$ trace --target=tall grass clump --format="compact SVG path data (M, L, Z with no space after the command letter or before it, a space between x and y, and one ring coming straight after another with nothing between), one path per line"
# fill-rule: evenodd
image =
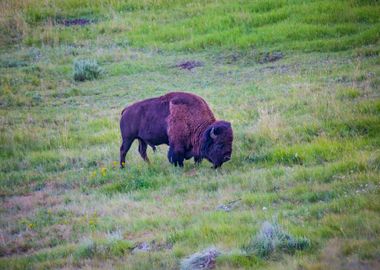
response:
M297 250L302 250L308 248L310 245L310 240L304 237L294 237L282 230L282 228L276 223L272 224L267 221L262 224L260 232L255 236L251 240L248 244L243 247L243 250L249 255L254 255L266 259L277 253L284 252L289 254L293 254Z
M74 60L74 80L77 81L93 80L98 78L103 74L103 70L98 64L96 60L86 59L82 59L78 60Z
M29 30L29 26L26 21L22 11L25 7L24 2L22 1L0 1L0 10L2 11L0 17L0 46L7 46L12 45L20 41L27 36Z

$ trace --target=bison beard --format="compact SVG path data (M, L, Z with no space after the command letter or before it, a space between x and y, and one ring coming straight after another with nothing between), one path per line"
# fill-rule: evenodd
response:
M200 97L193 94L181 92L172 92L160 97L148 99L135 103L125 108L122 112L120 123L122 142L120 149L120 166L124 168L125 157L131 145L136 138L139 142L139 152L141 156L145 161L150 162L146 152L148 144L155 150L155 145L165 144L169 145L168 156L169 163L182 167L184 160L194 157L195 163L200 163L204 157L211 162L215 168L219 167L231 158L233 135L231 124L225 121L216 121L214 116L206 102Z

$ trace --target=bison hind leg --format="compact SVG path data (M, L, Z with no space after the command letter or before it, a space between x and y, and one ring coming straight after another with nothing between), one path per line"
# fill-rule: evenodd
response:
M139 139L139 145L138 150L140 154L144 161L149 162L149 160L147 154L147 143L143 140L139 138L138 141Z

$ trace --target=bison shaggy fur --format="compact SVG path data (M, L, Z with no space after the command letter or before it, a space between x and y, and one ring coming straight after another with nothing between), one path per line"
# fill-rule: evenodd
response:
M185 159L189 159L193 157L196 163L200 163L204 158L211 162L214 168L220 167L225 162L230 160L232 152L233 133L232 128L230 123L225 121L217 121L214 116L207 103L200 97L191 93L179 92L172 92L159 97L147 99L133 104L125 108L121 114L120 126L122 139L122 143L120 149L120 166L124 167L125 161L125 157L132 144L136 138L139 142L139 152L141 156L145 161L149 161L146 151L149 144L155 151L155 146L163 144L169 145L168 156L169 163L182 167Z

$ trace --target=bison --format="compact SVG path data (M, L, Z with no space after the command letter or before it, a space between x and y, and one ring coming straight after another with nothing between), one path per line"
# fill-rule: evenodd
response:
M169 145L168 155L167 155L169 162L177 166L183 167L184 160L194 157L195 163L200 163L204 158L211 162L214 168L218 168L225 162L230 160L232 152L233 133L232 128L230 123L225 121L217 121L206 102L200 97L191 93L179 92L172 92L159 97L147 99L133 104L125 108L121 113L120 126L122 141L120 149L120 165L123 169L125 162L125 157L132 144L135 139L139 140L139 145L138 149L141 156L145 161L149 162L146 151L149 144L155 151L155 146L163 144Z

